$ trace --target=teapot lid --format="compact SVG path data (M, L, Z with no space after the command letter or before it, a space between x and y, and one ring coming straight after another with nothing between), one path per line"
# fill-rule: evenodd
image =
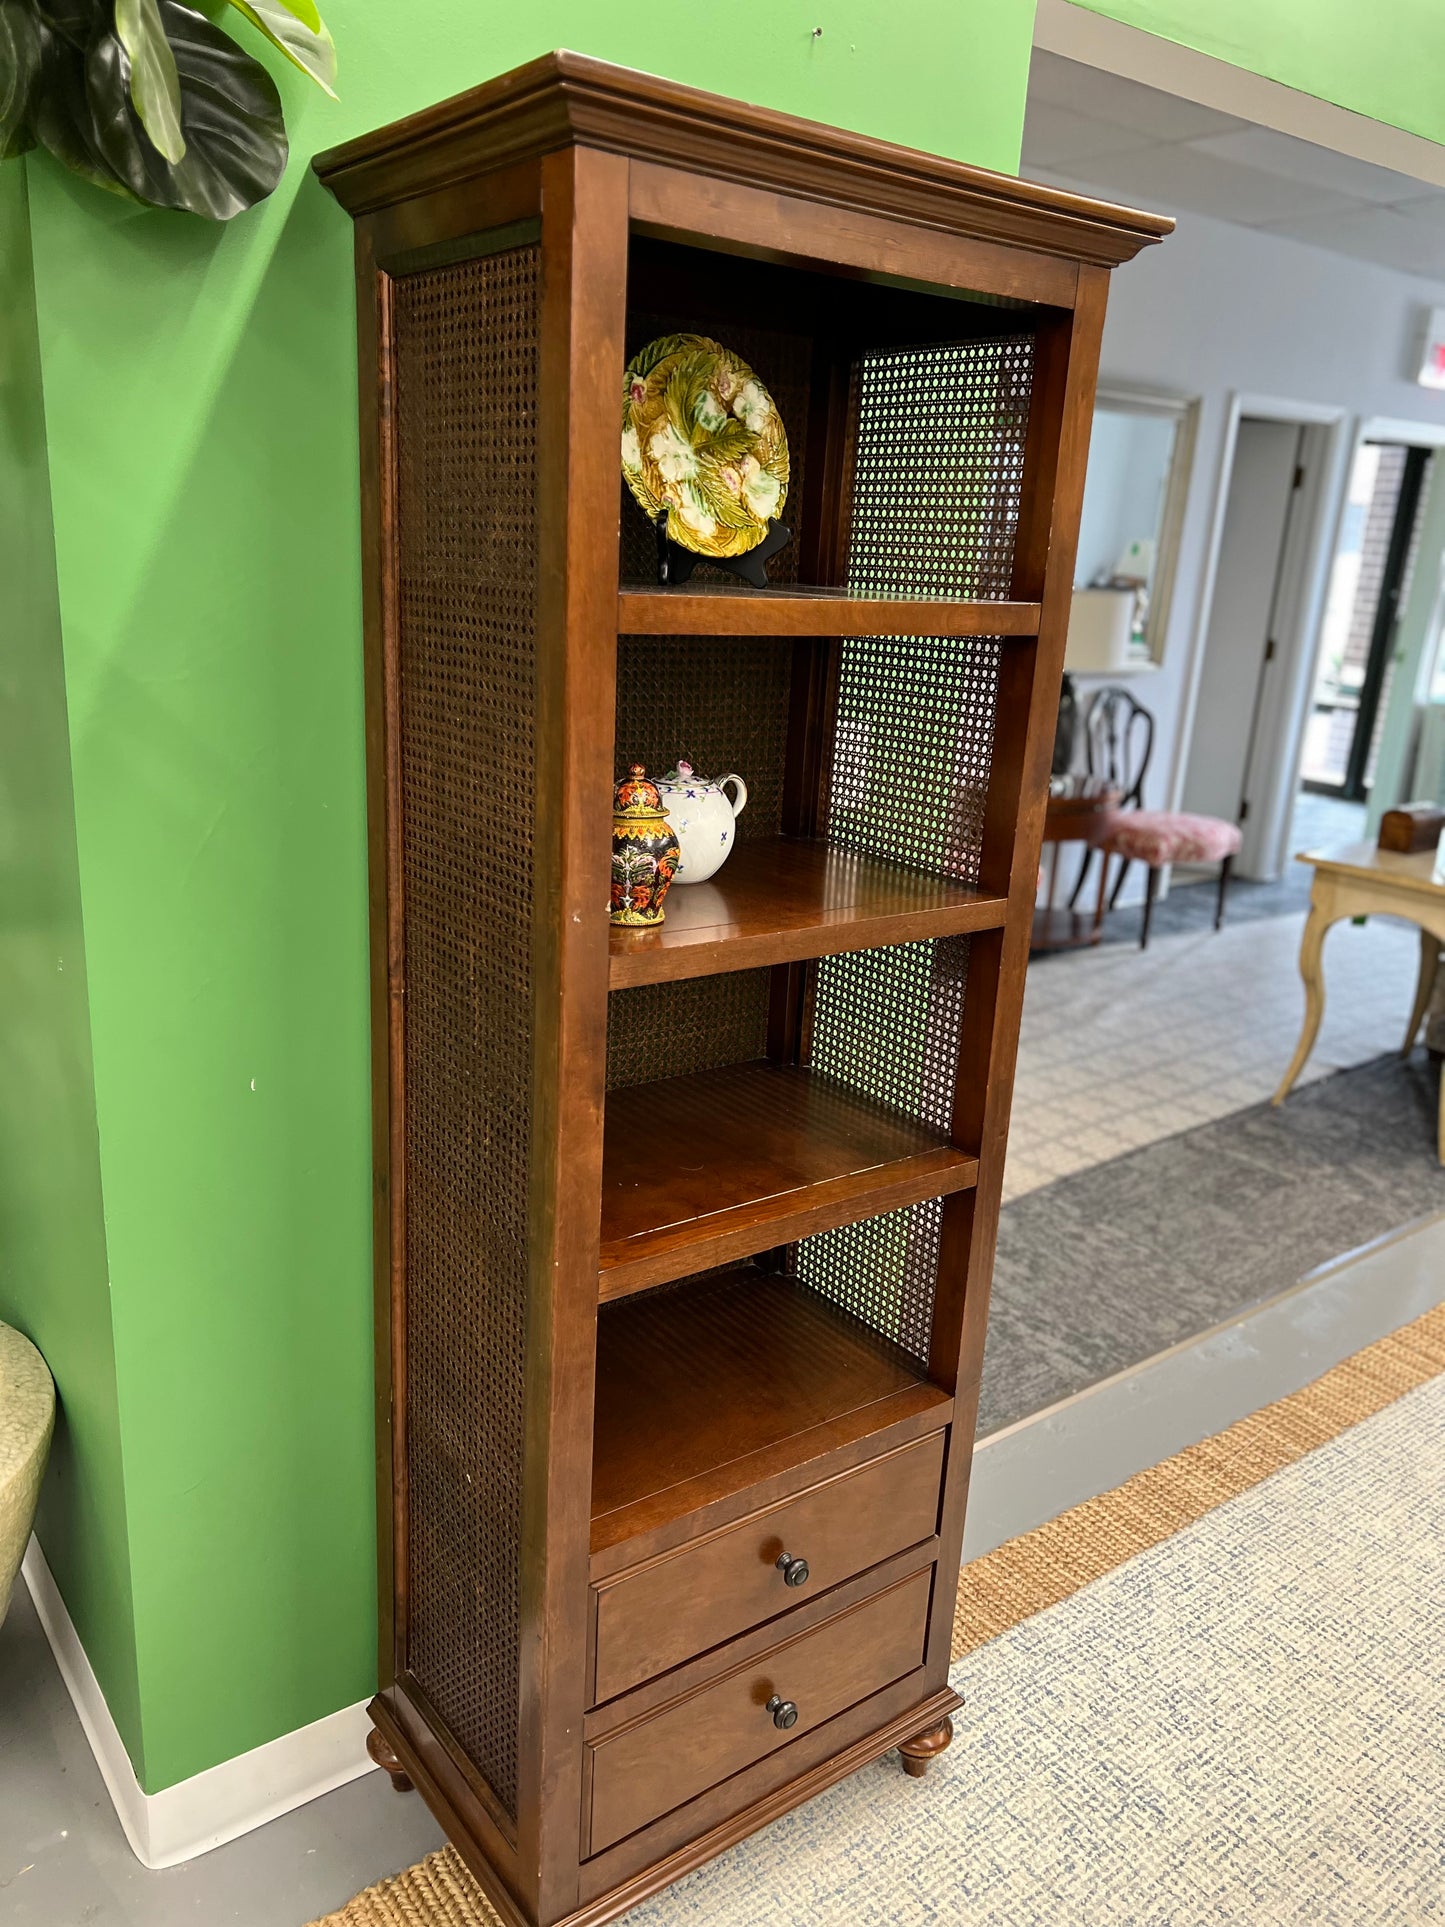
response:
M644 764L635 763L630 766L628 775L615 785L614 814L625 818L661 817L664 811L657 785L647 778Z
M679 759L675 767L666 773L660 781L669 785L685 785L691 782L701 788L709 787L710 779L697 777L691 764L683 759Z

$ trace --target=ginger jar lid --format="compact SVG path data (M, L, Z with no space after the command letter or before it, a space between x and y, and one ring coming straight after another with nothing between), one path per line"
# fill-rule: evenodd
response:
M630 766L628 775L616 785L614 804L614 816L631 820L656 817L661 818L664 814L660 794L656 785L647 778L644 764L635 763Z

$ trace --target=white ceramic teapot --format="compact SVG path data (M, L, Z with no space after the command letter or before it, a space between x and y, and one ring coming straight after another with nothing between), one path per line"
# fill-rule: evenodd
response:
M748 791L742 778L731 772L712 780L698 778L689 763L680 760L675 768L656 782L664 812L680 846L681 856L674 879L677 885L701 883L713 876L730 853L736 839L735 820L747 804ZM736 802L726 794L726 785L736 786Z

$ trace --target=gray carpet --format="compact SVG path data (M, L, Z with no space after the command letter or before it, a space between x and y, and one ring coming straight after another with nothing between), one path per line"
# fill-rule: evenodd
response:
M1003 1208L978 1426L984 1436L1194 1335L1293 1285L1307 1272L1422 1215L1445 1208L1445 1173L1435 1159L1438 1072L1419 1051L1407 1064L1391 1055L1298 1089L1280 1110L1255 1106L1044 1186Z

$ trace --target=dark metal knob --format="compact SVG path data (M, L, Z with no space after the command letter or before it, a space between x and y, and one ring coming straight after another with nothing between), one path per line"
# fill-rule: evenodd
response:
M775 1694L766 1703L765 1709L771 1714L774 1726L782 1730L788 1730L796 1724L798 1717L798 1708L792 1701L784 1700Z
M784 1550L775 1562L777 1568L782 1574L785 1584L791 1588L800 1587L806 1583L810 1575L810 1570L806 1559L794 1556Z

